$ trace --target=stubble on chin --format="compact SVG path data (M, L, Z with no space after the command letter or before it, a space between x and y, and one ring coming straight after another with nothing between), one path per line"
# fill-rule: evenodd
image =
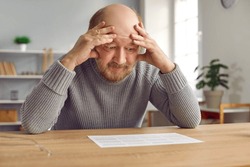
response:
M134 65L129 66L129 65L124 64L120 65L114 62L111 62L109 63L105 66L100 63L102 62L97 61L98 68L101 75L107 80L114 83L118 82L122 80L128 76L130 74L134 67ZM111 69L116 69L120 72L114 72L116 71Z

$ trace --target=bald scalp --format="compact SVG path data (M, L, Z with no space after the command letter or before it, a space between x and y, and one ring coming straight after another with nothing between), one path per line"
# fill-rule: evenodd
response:
M130 16L130 17L134 15L137 20L137 23L142 22L142 20L139 14L134 10L125 5L119 4L112 4L98 10L91 18L89 22L89 26L88 29L92 29L94 27L102 21L106 21L115 17L116 17L119 19L124 19L124 17Z

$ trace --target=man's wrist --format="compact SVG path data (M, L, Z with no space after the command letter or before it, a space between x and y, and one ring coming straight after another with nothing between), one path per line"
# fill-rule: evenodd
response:
M169 63L161 67L160 70L161 73L164 74L168 73L174 70L175 68L175 64L171 62L172 63Z
M72 59L71 59L66 56L64 58L60 60L60 63L66 68L72 71L74 71L75 67L76 67L75 64L76 63L73 63Z

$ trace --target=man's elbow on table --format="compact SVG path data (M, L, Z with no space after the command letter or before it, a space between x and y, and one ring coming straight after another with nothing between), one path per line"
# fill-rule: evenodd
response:
M48 131L49 128L42 128L36 125L36 126L31 123L23 122L22 121L22 126L24 130L28 133L33 134L38 134L43 133L47 131Z
M194 119L184 122L186 123L181 123L179 126L179 127L184 128L195 128L199 125L201 121L201 117L196 117L198 118L192 118Z

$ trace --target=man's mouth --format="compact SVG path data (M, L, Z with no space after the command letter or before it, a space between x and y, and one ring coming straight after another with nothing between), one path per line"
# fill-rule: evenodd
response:
M123 64L120 65L116 63L112 62L113 63L109 63L108 66L109 68L122 69L127 68L127 65Z

